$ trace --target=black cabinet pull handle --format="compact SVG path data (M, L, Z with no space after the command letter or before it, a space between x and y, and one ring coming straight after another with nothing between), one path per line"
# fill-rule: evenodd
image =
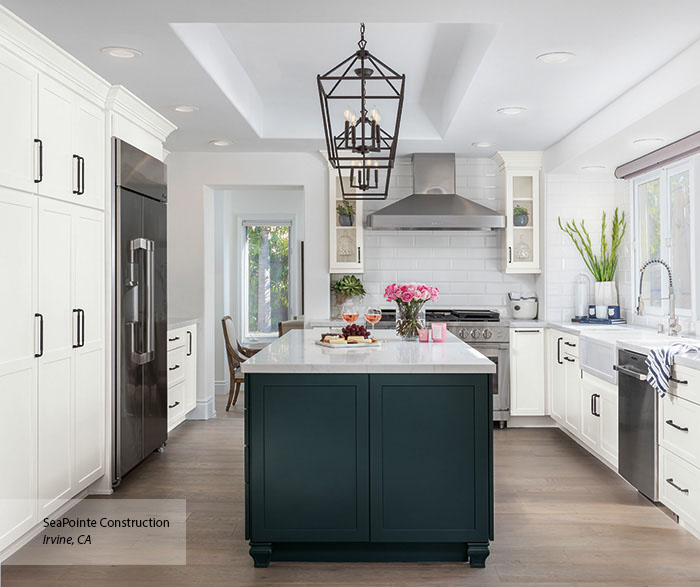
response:
M73 157L75 164L76 183L77 185L76 189L73 189L72 192L75 196L80 194L80 156L74 153L72 157Z
M168 339L169 342L171 342L179 340L180 337L178 335L177 337L169 338Z
M599 417L601 417L598 407L598 400L600 399L600 395L598 394L594 394L594 400L593 404L594 408L594 416Z
M689 490L687 489L682 488L678 485L674 483L673 478L669 478L665 480L667 481L666 482L676 489L682 493L686 495L689 494Z
M85 191L85 160L81 155L79 158L79 195L84 195Z
M519 333L538 333L541 331L537 329L515 329L514 332Z
M575 362L575 360L565 356L564 359L565 360L569 362Z
M357 248L357 252L358 264L361 263L361 248L359 245Z
M563 362L561 358L561 343L564 339L560 336L557 340L557 363L561 365Z
M173 404L168 406L169 408L173 408L179 405L180 403L181 402L177 401Z
M687 432L690 430L686 427L682 427L674 423L673 420L666 420L666 424L667 424L676 429L680 431Z
M512 248L510 245L508 248L508 262L509 264L512 263Z
M34 183L39 183L43 181L43 143L41 139L34 139L34 144L38 144L39 149L38 152L38 164L39 177L34 179Z
M77 315L76 338L76 342L71 346L74 348L78 348L81 346L80 343L80 310L78 309L73 309L72 312ZM72 193L76 193L75 191Z
M177 364L175 366L171 367L168 368L170 369L168 370L173 371L179 368L181 366Z
M188 339L188 351L186 356L191 356L192 354L192 335L191 331L187 331Z
M44 353L44 319L42 313L35 313L35 318L39 317L40 321L39 342L40 349L39 353L35 353L35 358L42 357Z
M570 347L576 347L577 345L573 343L571 343L567 341L565 341L564 344Z
M594 400L595 402L595 394L592 394L590 398L590 410L592 415L595 415Z
M689 381L685 380L680 380L676 378L672 377L669 377L669 380L674 382L678 384L687 385Z

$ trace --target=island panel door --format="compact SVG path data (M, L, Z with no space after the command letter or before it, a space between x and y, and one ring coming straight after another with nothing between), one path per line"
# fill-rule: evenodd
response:
M294 541L333 541L356 542L369 540L368 375L250 374L248 394L250 481L250 539L257 542Z
M490 427L492 423L488 377L484 375L373 375L370 380L370 454L371 540L387 542L463 542L488 540L491 505Z

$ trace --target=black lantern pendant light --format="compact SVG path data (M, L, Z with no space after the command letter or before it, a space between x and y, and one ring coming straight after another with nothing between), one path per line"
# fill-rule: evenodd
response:
M359 50L326 73L317 77L329 162L338 171L344 200L384 200L388 194L390 174L394 164L404 96L405 75L397 73L369 52L364 37L365 26L362 22L360 29ZM379 104L385 115L383 123L377 104ZM394 117L388 125L386 120ZM337 122L342 124L339 130Z

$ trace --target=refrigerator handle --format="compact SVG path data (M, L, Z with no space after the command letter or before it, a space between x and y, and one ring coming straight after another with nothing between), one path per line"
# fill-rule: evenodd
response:
M135 323L130 323L131 355L132 361L138 364L145 364L153 360L155 355L154 342L154 322L155 318L154 297L154 276L153 271L154 249L154 241L146 238L135 238L130 243L130 263L135 263L136 252L140 250L144 251L145 267L145 306L146 314L144 320L144 348L143 352L139 352L136 347L136 330Z

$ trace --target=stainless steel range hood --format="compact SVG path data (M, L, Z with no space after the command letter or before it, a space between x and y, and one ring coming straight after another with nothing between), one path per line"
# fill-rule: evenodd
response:
M455 153L415 153L413 157L413 185L414 193L367 216L367 228L378 230L491 230L505 228L506 217L487 207L462 197L456 194L455 161Z

